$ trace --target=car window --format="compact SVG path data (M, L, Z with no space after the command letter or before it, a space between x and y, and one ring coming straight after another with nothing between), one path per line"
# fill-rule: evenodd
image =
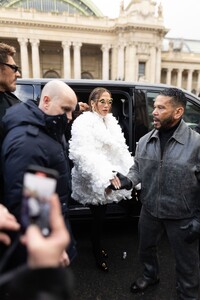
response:
M149 128L150 130L153 129L153 118L152 113L154 109L154 101L157 96L158 96L159 92L153 92L149 91L148 93L147 91L147 104L148 114L149 124Z
M185 112L183 117L184 121L188 124L188 126L194 129L200 121L200 107L194 104L187 98L187 103ZM152 114L154 107L154 100L157 96L160 93L152 92L147 92L147 101L148 115L150 127L151 130L153 127L153 118Z
M131 109L130 105L131 107L130 100L131 102L130 96L128 93L120 91L112 91L112 96L114 100L113 99L112 112L113 114L118 121L118 122L122 129L122 131L124 134L125 139L127 144L130 148L130 151L132 151L132 132L130 132L130 123L132 119Z
M13 93L22 101L25 102L29 99L32 99L37 101L37 99L40 94L40 87L36 85L37 86L26 84L17 84L16 89L17 90Z
M135 90L134 100L135 104L134 119L133 121L134 125L134 145L136 145L136 144L142 136L146 134L150 129L149 130L148 112L146 102L146 91L140 90Z
M186 107L185 113L183 117L184 121L193 129L199 124L200 120L200 107L188 101Z

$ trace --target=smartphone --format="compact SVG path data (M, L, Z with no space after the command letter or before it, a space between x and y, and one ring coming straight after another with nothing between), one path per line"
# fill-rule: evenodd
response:
M49 200L52 194L56 191L58 172L55 170L34 165L30 165L24 175L23 180L22 202L21 211L21 221L22 231L24 232L30 224L36 224L40 228L43 235L48 236L51 230L49 218L50 214L50 204Z

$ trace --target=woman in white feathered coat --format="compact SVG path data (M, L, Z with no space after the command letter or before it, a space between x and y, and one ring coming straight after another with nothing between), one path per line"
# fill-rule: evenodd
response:
M111 93L105 88L100 87L94 89L91 93L89 99L89 105L91 111L85 112L73 121L71 133L72 137L69 143L69 156L74 164L72 171L72 198L82 204L90 206L94 221L92 228L92 236L93 250L97 264L103 271L107 271L108 267L105 260L107 253L101 246L101 235L107 204L113 202L118 202L123 199L127 199L131 198L131 190L122 189L120 190L112 190L107 187L111 184L116 188L120 187L120 182L115 172L119 172L126 175L133 164L133 158L130 153L126 144L125 139L120 126L114 116L110 113L112 105Z

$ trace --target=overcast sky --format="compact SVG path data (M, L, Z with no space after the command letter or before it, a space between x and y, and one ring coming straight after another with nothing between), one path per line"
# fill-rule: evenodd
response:
M161 2L163 4L164 22L165 26L170 29L170 30L167 36L172 37L194 39L200 40L200 0L157 0L157 2ZM119 13L119 9L121 0L92 0L93 3L101 10L104 15L111 17L117 17ZM124 0L125 8L130 1L131 0Z

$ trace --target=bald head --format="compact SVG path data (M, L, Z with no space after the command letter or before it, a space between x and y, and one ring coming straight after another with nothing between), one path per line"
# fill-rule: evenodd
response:
M45 113L48 115L57 115L66 113L69 122L72 118L72 113L74 110L77 103L77 98L75 92L66 84L63 81L59 80L50 80L44 87L42 91L39 104L39 108Z

